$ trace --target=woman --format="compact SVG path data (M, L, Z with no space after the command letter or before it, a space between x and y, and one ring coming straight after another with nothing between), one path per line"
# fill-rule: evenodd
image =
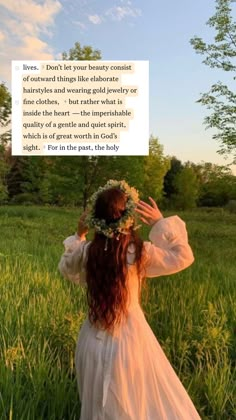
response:
M89 312L80 332L77 343L75 361L78 387L81 403L81 420L194 420L200 418L191 400L156 339L145 318L140 303L140 295L143 278L172 274L187 268L194 260L188 240L185 224L178 216L164 218L153 199L150 198L151 205L139 200L137 191L124 181L116 181L110 180L104 187L99 189L92 198L90 211L87 217L83 215L79 221L77 234L64 240L65 252L58 267L63 275L74 282L86 286ZM136 233L136 214L145 223L151 226L149 237L151 242L143 242ZM94 239L90 242L86 241L88 226L95 229Z

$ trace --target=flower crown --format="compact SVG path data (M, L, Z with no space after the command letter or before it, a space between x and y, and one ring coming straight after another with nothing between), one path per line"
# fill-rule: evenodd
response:
M129 228L135 224L134 210L139 200L139 196L138 192L135 188L131 187L123 180L119 181L113 180L109 180L103 187L99 187L97 191L92 196L90 200L91 209L86 219L87 225L94 228L96 232L104 234L106 237L111 238L120 234L128 234ZM125 210L123 215L115 222L107 224L104 219L99 219L95 217L95 204L98 197L102 192L112 188L118 188L126 194L127 200ZM134 228L137 229L139 226Z

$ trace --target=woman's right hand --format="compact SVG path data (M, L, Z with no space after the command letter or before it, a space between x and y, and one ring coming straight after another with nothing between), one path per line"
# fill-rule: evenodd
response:
M146 224L151 226L159 220L163 218L163 216L158 207L155 201L150 197L149 198L151 205L141 200L139 201L135 210L139 215L140 219Z

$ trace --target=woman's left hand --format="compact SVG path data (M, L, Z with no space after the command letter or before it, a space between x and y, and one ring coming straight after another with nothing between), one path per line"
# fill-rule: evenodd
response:
M85 240L86 238L86 234L87 234L89 230L87 224L86 226L85 220L87 215L87 211L84 211L80 217L78 222L78 226L77 233L80 238L80 239Z
M140 200L137 205L136 209L135 209L138 214L139 212L139 216L142 221L146 224L147 224L151 226L159 220L163 218L163 216L158 207L155 201L150 197L149 198L151 205L145 202Z

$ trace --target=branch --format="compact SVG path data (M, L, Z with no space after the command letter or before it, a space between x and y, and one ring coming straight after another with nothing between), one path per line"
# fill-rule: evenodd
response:
M228 34L233 45L236 47L236 43L232 37L230 32L228 32Z

